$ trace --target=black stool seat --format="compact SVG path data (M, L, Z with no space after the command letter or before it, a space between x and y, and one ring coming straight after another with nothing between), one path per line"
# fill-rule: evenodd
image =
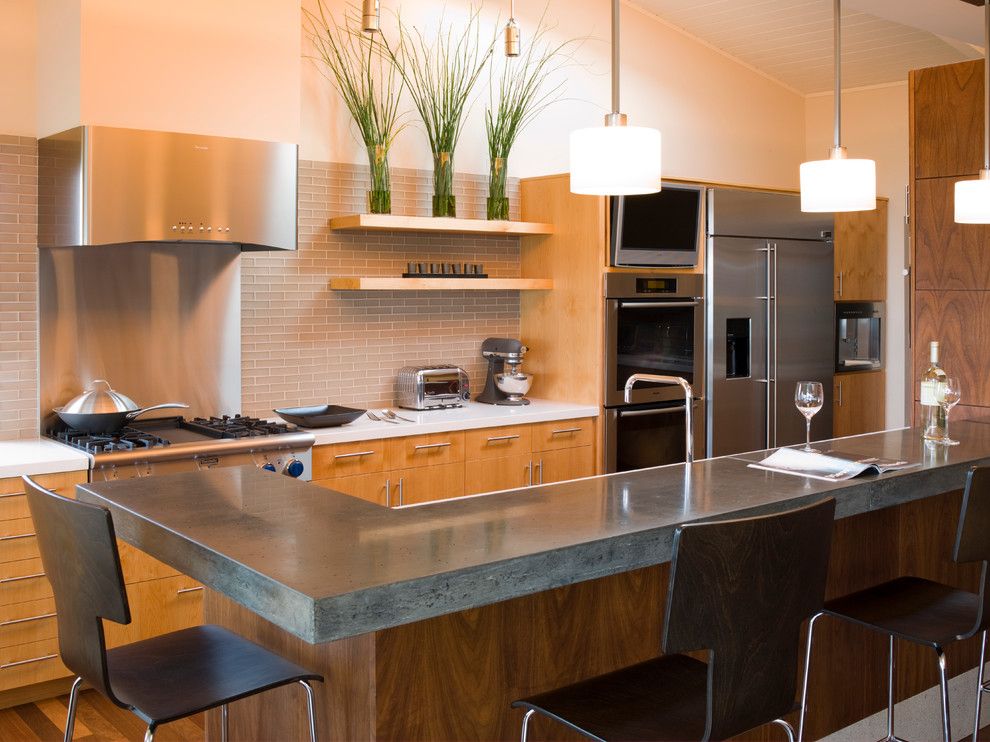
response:
M254 694L301 680L323 680L319 676L219 626L208 625L189 628L137 642L107 651L107 662L112 690L117 699L152 727L223 705Z
M905 640L933 647L942 647L971 634L979 618L982 601L979 595L918 577L905 576L826 602L824 612Z
M684 655L674 654L653 659L564 687L516 701L511 706L537 710L593 739L635 742L655 740L684 740L701 739L705 733L708 667L706 663Z

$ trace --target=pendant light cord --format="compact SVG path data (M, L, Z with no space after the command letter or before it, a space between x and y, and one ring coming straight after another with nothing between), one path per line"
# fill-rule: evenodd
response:
M619 70L620 59L619 54L620 32L620 0L612 0L611 52L612 52L611 68L612 104L612 113L617 115L620 111L620 93Z
M838 149L841 145L841 19L840 0L834 0L834 78L835 82L834 99L834 148ZM986 0L989 4L990 0Z

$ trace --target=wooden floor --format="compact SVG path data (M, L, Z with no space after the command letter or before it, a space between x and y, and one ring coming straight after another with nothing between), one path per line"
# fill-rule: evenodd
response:
M88 690L81 693L77 709L73 740L77 742L117 742L125 740L139 742L143 739L146 728L142 721L131 713L112 704L96 691ZM69 696L62 696L57 698L0 710L0 742L62 742ZM200 715L161 726L155 735L156 742L201 742L204 738L204 718Z

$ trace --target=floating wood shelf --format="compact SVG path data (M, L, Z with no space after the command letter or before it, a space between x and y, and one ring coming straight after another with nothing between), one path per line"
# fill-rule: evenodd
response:
M460 291L469 290L548 290L553 288L553 279L519 278L488 278L484 279L456 278L412 278L390 277L339 277L330 279L330 289L337 291L415 291L424 290L431 291L454 290Z
M418 232L425 233L453 233L499 235L546 235L554 233L554 225L545 223L437 217L406 216L382 214L354 214L330 218L330 229L337 231L357 230Z

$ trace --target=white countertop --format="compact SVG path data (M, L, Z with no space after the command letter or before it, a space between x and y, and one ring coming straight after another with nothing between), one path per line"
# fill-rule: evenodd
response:
M531 399L531 404L524 406L499 406L467 401L464 407L439 410L417 411L391 407L397 414L415 422L400 422L396 424L372 421L365 415L347 425L330 428L306 429L316 435L316 445L322 445L347 442L494 427L508 425L537 423L598 416L601 410L596 406Z
M71 471L82 471L90 468L90 456L84 452L78 451L52 440L39 438L12 441L0 441L0 478L6 478L25 475L29 476Z

